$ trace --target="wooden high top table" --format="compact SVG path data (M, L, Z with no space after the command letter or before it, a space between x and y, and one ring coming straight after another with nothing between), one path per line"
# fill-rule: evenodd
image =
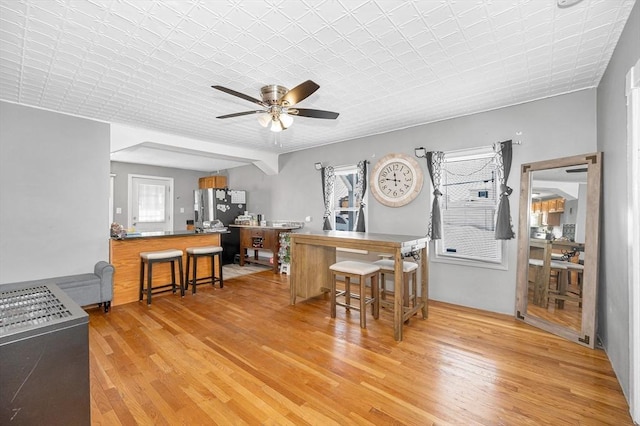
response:
M394 337L397 342L402 340L402 329L404 321L414 315L419 309L422 313L422 317L426 319L428 315L428 287L427 236L413 236L340 231L319 231L291 233L291 254L290 303L295 304L297 296L305 299L321 295L329 291L329 285L331 278L329 266L336 262L336 248L342 248L362 250L392 254L395 263L394 278ZM421 283L421 296L416 298L417 302L414 308L407 310L403 309L403 263L402 255L416 252L420 254Z

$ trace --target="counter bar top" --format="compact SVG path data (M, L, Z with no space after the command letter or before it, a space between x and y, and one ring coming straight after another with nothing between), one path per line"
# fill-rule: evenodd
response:
M301 227L296 225L297 226L270 226L248 225L244 225L230 224L229 227L244 228L266 229L276 229L286 231L298 229L302 228Z
M230 232L225 228L218 231L197 232L192 230L172 231L164 231L142 232L137 232L129 233L123 238L112 238L115 240L121 240L136 239L145 238L168 237L177 237L202 235L213 234L224 234Z

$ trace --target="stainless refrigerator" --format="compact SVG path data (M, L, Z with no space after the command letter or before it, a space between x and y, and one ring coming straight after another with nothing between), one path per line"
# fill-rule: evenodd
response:
M221 188L209 188L205 189L199 189L194 191L194 208L195 212L194 223L197 232L207 232L213 225L214 221L219 220L225 226L233 224L238 215L243 215L247 208L247 196L246 191ZM223 264L233 263L235 255L239 253L239 235L237 228L229 228L230 233L221 235L223 251Z

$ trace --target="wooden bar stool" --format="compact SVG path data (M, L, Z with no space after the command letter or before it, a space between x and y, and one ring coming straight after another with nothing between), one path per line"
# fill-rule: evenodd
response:
M175 295L176 289L176 278L175 263L178 262L179 268L179 281L181 296L184 297L183 269L182 262L183 251L175 249L168 249L159 251L141 252L140 257L141 261L140 266L140 276L139 301L143 300L143 295L146 290L147 297L147 305L151 304L152 293L159 293L171 290ZM171 283L155 287L152 286L152 264L170 262L171 264ZM144 282L145 269L147 269L147 285L145 289ZM144 267L146 263L147 268Z
M582 307L582 298L581 277L584 269L583 265L571 263L572 262L551 262L551 267L558 269L557 285L555 289L549 289L548 296L549 301L548 308L552 313L556 304L559 309L563 309L565 301L576 302L579 307ZM578 283L576 283L575 288L569 288L569 275L573 272L578 273Z
M344 306L348 310L352 309L360 311L360 328L366 328L366 306L371 303L372 309L372 313L375 319L379 319L379 289L378 278L380 267L369 263L353 261L343 261L333 264L329 268L332 274L331 287L331 318L336 318L336 305ZM358 295L350 293L350 281L354 278L359 279L360 290ZM337 291L337 276L343 276L345 280L345 290L341 291ZM370 278L371 288L371 297L366 297L366 280ZM359 305L351 305L351 298L359 299ZM338 302L337 297L345 296L345 302Z
M403 298L403 307L409 307L410 301L413 301L413 306L416 307L417 289L417 277L418 263L403 261L403 283L404 287ZM386 301L386 294L387 292L385 274L394 274L394 269L395 265L393 260L386 258L372 263L380 267L380 284L381 288L380 295L380 304L384 307L393 309L394 305L393 301ZM410 280L411 282L411 292L409 285Z
M203 246L199 247L190 247L186 248L187 257L186 264L186 268L185 289L188 289L190 283L192 286L192 294L196 294L196 285L203 281L211 281L211 285L214 286L216 281L220 283L220 288L223 288L223 280L222 257L223 248L219 246ZM209 257L211 260L211 275L205 277L197 278L197 259L200 257ZM218 277L216 277L215 270L215 258L218 257ZM190 263L191 259L193 259L193 267L191 270ZM189 275L192 271L192 280L189 279Z

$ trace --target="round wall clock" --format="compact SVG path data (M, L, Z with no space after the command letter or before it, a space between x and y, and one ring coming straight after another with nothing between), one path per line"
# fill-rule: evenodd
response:
M414 158L404 154L388 154L380 159L375 165L370 176L370 188L375 198L382 204L392 207L399 207L408 204L417 197L421 190L423 185L423 176L422 169Z

